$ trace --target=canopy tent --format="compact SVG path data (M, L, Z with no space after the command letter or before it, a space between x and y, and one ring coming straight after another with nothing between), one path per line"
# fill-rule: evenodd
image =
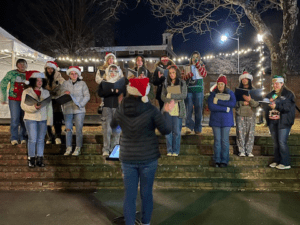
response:
M15 63L17 59L22 58L26 59L28 66L28 70L34 70L43 71L46 61L51 61L56 60L53 58L38 52L28 46L24 44L6 31L0 27L0 81L3 79L7 72L11 70L16 68ZM10 118L10 115L8 105L4 105L0 104L0 118Z

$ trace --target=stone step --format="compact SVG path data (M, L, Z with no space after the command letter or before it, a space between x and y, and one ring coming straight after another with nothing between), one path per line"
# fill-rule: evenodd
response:
M158 178L170 178L174 179L181 178L205 178L240 179L291 179L300 180L300 167L294 167L289 170L279 170L265 166L266 167L234 167L230 166L226 168L217 168L199 165L200 166L174 165L159 165L157 169L156 176ZM107 164L105 165L97 165L89 166L85 165L69 166L47 166L43 168L30 168L26 166L0 166L0 179L9 179L7 180L16 179L53 179L57 178L62 179L85 179L96 180L102 178L122 178L122 173L120 164Z
M200 145L182 144L180 147L180 155L210 155L214 154L212 145ZM27 154L26 145L19 145L13 146L10 144L0 144L0 154ZM82 153L83 155L87 155L91 154L100 155L102 154L102 144L83 144ZM52 155L50 154L59 155L63 155L65 151L66 147L64 144L60 145L55 145L51 144L49 145L45 145L45 149L44 151L45 155ZM258 156L262 155L265 156L273 156L274 154L273 146L260 146L254 145L253 150L253 155ZM289 146L290 154L292 156L300 156L300 146ZM238 154L238 149L236 145L230 145L230 154ZM161 154L166 155L167 151L166 150L166 144L159 144ZM72 148L75 149L75 144Z
M200 178L193 179L185 178L166 179L156 178L154 182L154 189L165 189L206 190L242 191L299 191L300 185L300 180L288 179L281 180L279 179L224 179ZM28 180L20 179L8 180L0 179L0 190L73 190L84 190L107 189L124 189L122 178L116 179L99 179L95 180L79 179L26 179Z
M104 156L98 155L86 155L74 156L52 155L45 155L44 160L45 164L52 166L57 165L75 165L73 166L81 165L85 165L89 166L91 165L120 164L120 162L114 162L105 160ZM213 157L210 155L181 155L177 157L173 157L162 155L159 160L159 164L164 166L173 165L205 166L213 166ZM230 166L239 167L239 166L246 167L251 167L266 166L273 162L273 156L259 156L251 158L247 157L239 157L235 155L230 155ZM10 155L0 155L0 165L5 166L23 165L27 165L27 157L25 154L21 155ZM300 166L300 156L291 156L291 167Z

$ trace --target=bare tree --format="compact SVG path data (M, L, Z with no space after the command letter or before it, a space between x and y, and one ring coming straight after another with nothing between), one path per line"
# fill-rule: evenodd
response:
M101 1L91 0L49 0L42 3L39 1L27 1L24 5L25 22L32 26L34 35L38 36L39 43L38 44L39 49L42 49L55 56L57 52L68 55L79 55L86 50L87 47L95 46L95 41L100 40L101 44L111 44L108 40L104 38L105 34L113 35L113 18L117 15L116 10L120 9L120 5L112 1L105 0ZM114 35L109 39L114 41Z
M219 20L218 13L226 11L228 13L228 17L235 18L238 23L237 31L242 25L242 19L245 15L257 32L264 35L263 40L270 52L272 69L272 74L285 74L288 69L288 60L295 29L298 23L297 16L298 13L297 0L201 0L149 0L155 17L166 18L169 28L170 33L181 33L184 39L186 35L192 32L201 34L212 31L212 26L218 25ZM270 10L277 10L282 12L283 16L283 26L281 38L277 41L271 29L266 24L261 15Z

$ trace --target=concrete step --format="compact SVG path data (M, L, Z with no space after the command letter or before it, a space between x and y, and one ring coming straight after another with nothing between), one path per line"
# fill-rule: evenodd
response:
M181 178L209 178L232 179L282 179L280 180L291 179L300 180L300 167L294 167L289 170L279 170L265 166L263 167L228 166L227 168L216 168L208 166L198 165L199 166L181 165L159 165L157 169L156 176L158 178L170 178L174 179ZM24 165L12 166L0 166L0 179L9 179L7 180L16 179L53 179L57 178L62 179L85 179L96 180L102 178L122 178L122 173L120 164L112 164L98 165L94 165L58 166L49 165L43 168L30 168Z
M299 191L300 185L300 180L288 179L283 180L277 179L224 179L202 178L191 179L187 178L164 179L156 178L154 182L154 189L165 189L206 190L242 191ZM35 190L33 191L42 190L84 190L107 189L122 189L124 188L122 179L100 179L95 180L79 179L30 179L26 180L22 179L18 179L10 180L0 179L0 190Z

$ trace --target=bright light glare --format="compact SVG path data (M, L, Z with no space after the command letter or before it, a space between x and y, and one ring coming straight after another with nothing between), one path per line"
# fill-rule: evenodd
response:
M257 34L257 38L259 42L262 42L263 40L263 35L259 34Z
M221 41L225 42L226 40L227 42L228 37L226 35L222 35L221 37Z

